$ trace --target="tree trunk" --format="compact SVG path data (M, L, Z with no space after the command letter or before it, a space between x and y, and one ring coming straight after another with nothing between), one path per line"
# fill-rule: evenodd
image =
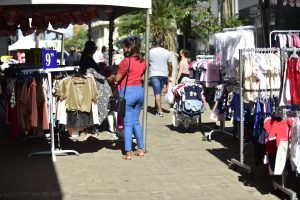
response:
M224 21L225 21L231 17L233 17L235 15L234 12L234 8L233 1L231 0L223 0L222 5L222 12L223 16L222 16Z

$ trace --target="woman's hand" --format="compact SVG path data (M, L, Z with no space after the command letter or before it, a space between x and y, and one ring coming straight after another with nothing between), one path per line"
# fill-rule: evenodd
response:
M110 75L107 79L108 82L114 82L115 80L115 75Z

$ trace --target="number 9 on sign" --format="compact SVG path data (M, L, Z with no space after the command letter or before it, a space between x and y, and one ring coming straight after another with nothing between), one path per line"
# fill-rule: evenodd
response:
M44 70L46 68L56 68L57 66L57 52L55 50L49 49L44 49L43 47L42 52L42 62Z
M51 57L50 53L46 53L45 60L46 58L46 66L50 66L51 64Z

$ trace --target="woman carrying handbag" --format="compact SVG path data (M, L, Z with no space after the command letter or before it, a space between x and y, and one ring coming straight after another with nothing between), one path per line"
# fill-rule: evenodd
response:
M121 62L117 74L110 77L108 79L119 83L121 87L120 94L120 98L124 98L126 102L125 105L125 111L123 115L124 121L124 143L126 155L123 158L126 160L131 160L132 155L140 156L144 156L144 150L143 135L141 125L139 120L141 111L144 101L144 89L142 85L142 76L144 75L146 68L146 64L144 59L140 51L141 46L140 37L131 37L123 40L123 44L124 54L125 58ZM137 149L134 151L132 151L132 137L133 133L135 135L137 142Z

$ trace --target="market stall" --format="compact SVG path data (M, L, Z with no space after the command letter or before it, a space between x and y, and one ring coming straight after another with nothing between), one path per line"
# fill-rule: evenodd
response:
M47 30L49 24L51 24L54 29L67 28L71 24L79 24L77 25L85 24L89 25L94 21L99 20L110 21L110 35L109 39L110 57L110 62L112 57L112 37L114 26L113 24L115 19L120 16L136 10L147 10L146 31L145 46L146 44L146 58L148 58L149 52L150 20L151 6L151 0L139 1L141 0L112 0L108 1L104 0L79 0L75 1L67 0L62 1L60 0L26 0L22 1L16 0L2 0L0 3L0 16L3 19L0 23L0 36L7 36L14 35L18 26L24 35L28 35L34 32L38 34ZM146 70L144 86L145 88L145 96L143 118L143 131L145 140L146 140L147 126L147 108L148 100L147 102L148 90L148 71Z

